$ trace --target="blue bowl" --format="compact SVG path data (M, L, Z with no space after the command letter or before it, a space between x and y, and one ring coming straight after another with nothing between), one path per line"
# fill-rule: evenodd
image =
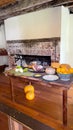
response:
M64 81L66 81L70 80L71 76L71 74L62 74L58 73L59 78Z

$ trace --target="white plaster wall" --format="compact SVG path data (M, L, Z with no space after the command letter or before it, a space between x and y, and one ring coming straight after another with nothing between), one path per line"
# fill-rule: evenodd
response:
M5 35L5 31L4 24L0 25L0 48L6 48L6 42ZM0 56L0 65L8 64L8 56Z
M0 48L6 48L6 42L5 35L4 24L3 24L1 25L0 26Z
M73 57L72 59L73 53L73 27L72 29L73 25L73 14L70 14L68 8L66 7L62 7L61 12L61 37L60 52L60 63L67 63L71 65L72 68L73 66L73 59L72 61Z
M70 63L69 60L69 12L68 8L62 6L61 11L61 38L60 51L60 63Z
M70 24L69 28L70 26L69 31L69 62L73 68L73 14L70 14L69 17L70 22L69 26Z
M56 37L60 37L61 21L61 9L60 7L57 7L53 8L49 8L34 12L25 14L24 15L20 15L15 17L10 18L6 20L5 21L5 26L6 36L6 40L11 40L26 39L30 39L43 38Z

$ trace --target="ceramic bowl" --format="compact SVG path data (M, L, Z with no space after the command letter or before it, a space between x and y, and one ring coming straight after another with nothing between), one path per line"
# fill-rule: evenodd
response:
M71 74L62 74L58 73L59 78L64 81L66 81L70 80L71 76Z

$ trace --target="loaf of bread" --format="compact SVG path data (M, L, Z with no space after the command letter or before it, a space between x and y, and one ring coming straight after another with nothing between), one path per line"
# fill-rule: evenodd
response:
M55 68L55 69L59 67L60 65L60 63L56 62L52 62L51 65L51 67Z

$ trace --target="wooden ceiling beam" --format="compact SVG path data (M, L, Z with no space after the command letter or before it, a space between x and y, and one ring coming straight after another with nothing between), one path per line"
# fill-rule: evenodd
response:
M5 7L0 6L0 19L1 21L10 17L26 13L31 12L42 9L49 7L59 6L64 5L65 6L72 7L73 5L73 0L6 0L10 2L10 5L9 6L5 6ZM5 3L5 0L4 1Z
M54 0L54 2L53 6L59 6L72 3L73 1L73 0Z
M0 0L0 6L5 6L9 4L12 4L16 2L16 0Z
M29 0L24 0L26 1L22 0L22 2L14 4L15 5L8 6L8 7L4 9L0 9L0 17L4 17L4 16L8 17L9 14L9 16L12 15L17 15L23 13L21 14L25 13L30 12L44 8L52 6L53 2L49 0L41 0L43 2L40 2L40 0L36 0L38 1L35 0L31 1L29 4ZM34 4L33 2L34 1Z
M29 13L27 12L32 12L38 10L48 7L50 7L52 5L53 1L51 0L16 0L16 4L11 5L1 8L0 9L0 20L1 22L6 19L10 17L15 16L22 14Z

